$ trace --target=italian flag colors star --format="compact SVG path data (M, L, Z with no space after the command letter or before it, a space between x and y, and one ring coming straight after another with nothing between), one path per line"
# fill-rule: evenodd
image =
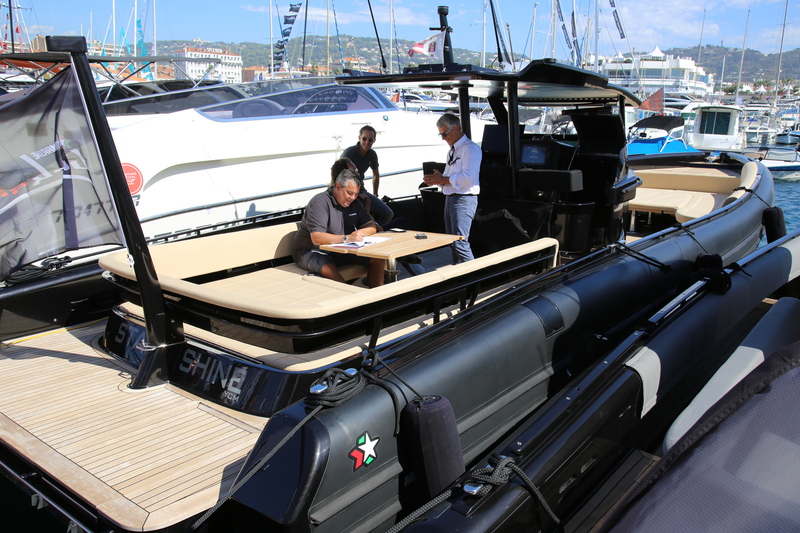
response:
M380 439L376 436L373 440L369 435L368 432L364 432L361 436L358 437L355 447L350 451L349 456L354 462L353 470L355 471L361 467L372 463L377 457L375 449Z

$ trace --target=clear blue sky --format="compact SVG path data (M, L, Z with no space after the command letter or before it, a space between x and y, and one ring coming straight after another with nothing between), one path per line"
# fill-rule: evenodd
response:
M747 31L747 47L767 53L777 53L780 47L785 1L779 0L615 0L622 23L627 31L627 39L621 40L615 26L609 0L599 0L600 54L626 53L632 50L649 51L657 45L662 48L695 46L701 43L740 48ZM145 28L145 41L152 42L154 25L157 40L185 40L197 38L208 41L270 43L269 2L264 0L254 2L215 0L139 0L138 12ZM480 0L425 2L413 0L370 0L379 35L387 39L390 31L390 12L394 13L396 38L418 41L430 35L429 27L438 25L437 5L449 5L452 46L478 51L483 49L483 15L487 20L486 49L490 52L495 49L494 35L491 31L491 10ZM20 14L30 36L81 34L112 41L112 5L115 5L117 35L123 27L132 35L134 0L12 0L23 9L14 12L17 20ZM324 35L329 23L331 36L340 33L370 38L375 34L367 0L309 0L308 34ZM495 6L506 42L510 33L513 52L529 54L534 16L534 2L515 0L497 0ZM538 1L533 55L538 58L551 55L548 34L550 23L551 1ZM569 18L575 5L579 34L585 34L588 22L594 29L595 1L562 0L561 7L569 29ZM788 50L800 47L800 0L789 2L783 49ZM279 28L291 2L273 0L273 37L278 38ZM569 56L560 27L554 55L563 61ZM292 39L302 35L302 10L292 30ZM590 50L595 49L592 36L589 41Z

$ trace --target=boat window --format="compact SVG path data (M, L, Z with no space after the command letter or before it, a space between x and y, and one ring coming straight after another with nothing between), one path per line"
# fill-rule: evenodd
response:
M728 135L731 122L731 113L727 112L718 112L711 111L702 113L700 125L698 126L697 133L704 134Z
M221 120L307 114L335 113L378 110L386 109L385 102L370 89L359 87L344 87L336 85L325 85L316 87L274 93L266 96L245 99L220 105L206 107L197 110L213 119Z

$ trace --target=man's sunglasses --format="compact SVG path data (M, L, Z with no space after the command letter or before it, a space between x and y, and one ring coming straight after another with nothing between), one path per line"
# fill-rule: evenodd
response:
M438 134L442 139L444 138L453 130L455 126L453 126L445 132L444 133L440 133Z
M361 137L361 141L370 143L374 143L375 141L375 139L373 138Z

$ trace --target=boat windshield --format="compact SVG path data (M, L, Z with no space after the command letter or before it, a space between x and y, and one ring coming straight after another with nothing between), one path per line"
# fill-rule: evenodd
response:
M226 120L309 114L358 112L393 109L393 104L375 90L363 87L344 87L334 84L278 92L261 97L253 97L238 101L203 107L197 111L215 120Z
M304 78L284 78L234 84L217 84L177 90L158 90L148 87L149 94L144 92L143 87L137 87L139 96L135 96L106 102L103 106L107 116L114 116L136 114L155 114L168 113L254 97L292 90L317 86L332 83L333 77L306 77Z

